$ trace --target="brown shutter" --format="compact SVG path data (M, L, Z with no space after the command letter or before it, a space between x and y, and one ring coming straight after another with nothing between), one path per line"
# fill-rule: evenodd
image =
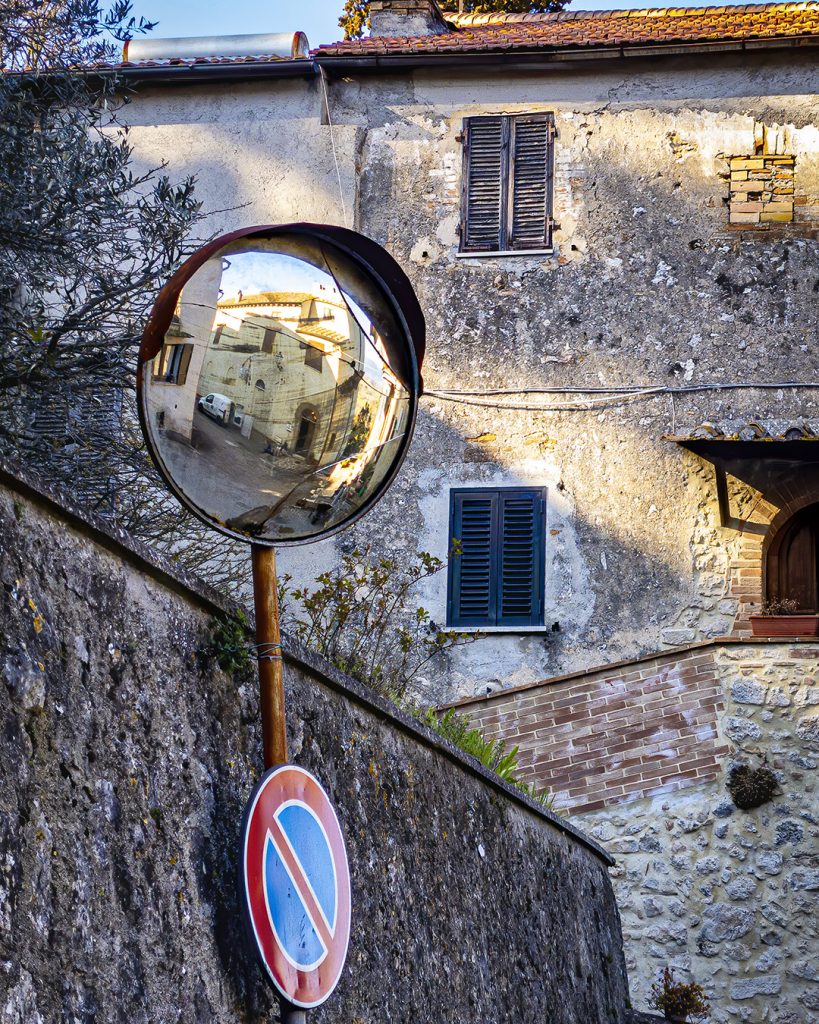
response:
M520 115L512 118L510 147L511 157L509 211L510 233L508 249L536 250L550 247L552 223L552 178L554 123L552 114L538 115Z
M179 385L185 385L189 366L193 350L193 344L185 344L181 346L180 360L175 383Z
M462 179L462 202L461 251L500 251L505 233L507 180L508 119L500 116L467 118L464 123L464 155Z

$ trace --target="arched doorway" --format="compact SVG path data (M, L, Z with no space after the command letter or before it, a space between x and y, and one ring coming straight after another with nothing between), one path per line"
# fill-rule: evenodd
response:
M317 409L313 406L303 405L297 410L294 427L294 438L293 449L296 454L309 458L315 438L319 418Z
M797 512L775 535L768 551L766 563L766 595L768 600L794 600L800 612L819 612L819 503L814 503Z

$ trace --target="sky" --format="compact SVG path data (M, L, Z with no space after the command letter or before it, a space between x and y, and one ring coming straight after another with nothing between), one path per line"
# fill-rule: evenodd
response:
M222 35L303 30L312 47L338 40L344 34L337 24L344 0L299 0L298 4L285 0L224 0L218 3L213 0L134 0L133 7L135 14L158 22L153 37L168 37L202 35ZM705 1L716 5L720 0L657 0L652 3L641 0L573 0L571 10L592 10L654 6L703 6Z

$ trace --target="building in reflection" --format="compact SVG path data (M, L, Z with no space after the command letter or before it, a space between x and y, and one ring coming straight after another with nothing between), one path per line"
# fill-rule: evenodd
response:
M389 366L377 328L356 306L348 304L329 274L305 289L222 293L230 261L215 259L201 268L185 288L161 350L153 361L149 394L152 417L165 442L165 456L176 473L189 473L196 464L201 472L202 505L241 532L263 533L275 512L287 534L306 532L306 524L340 520L369 497L388 467L405 430L409 413L405 390ZM215 469L225 457L235 466L238 485L226 504L210 489L208 468ZM192 450L202 457L197 464L184 455Z

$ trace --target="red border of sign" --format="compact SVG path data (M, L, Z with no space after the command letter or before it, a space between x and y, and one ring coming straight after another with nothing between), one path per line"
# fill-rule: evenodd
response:
M349 867L342 832L334 809L325 791L313 775L297 765L287 764L270 768L257 784L246 806L241 832L240 897L247 923L266 976L281 996L294 1006L307 1009L319 1006L331 995L339 980L345 963L350 936L351 894ZM334 940L324 960L313 970L303 971L293 966L281 949L271 926L264 895L264 848L269 820L281 804L293 799L302 801L316 814L327 835L336 869L338 906Z

